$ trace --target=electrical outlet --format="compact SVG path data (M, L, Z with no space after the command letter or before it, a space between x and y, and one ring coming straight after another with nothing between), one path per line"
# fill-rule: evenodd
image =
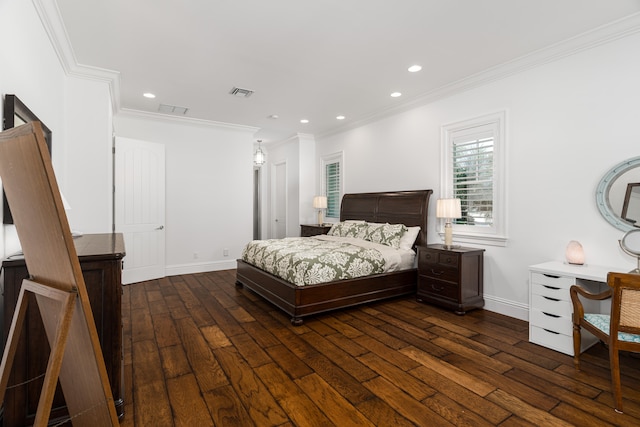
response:
M223 251L223 256L229 256L229 250L228 248L224 248Z
M200 258L199 257L198 253L196 252L193 253L193 258L196 259Z

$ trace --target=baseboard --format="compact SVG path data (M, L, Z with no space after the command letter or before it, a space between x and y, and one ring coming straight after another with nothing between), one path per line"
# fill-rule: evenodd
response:
M185 274L191 274L214 271L227 270L236 268L236 260L234 260L199 263L180 264L167 266L165 270L167 276L173 276Z
M484 296L485 304L483 308L486 310L523 320L528 322L529 318L529 305L485 294Z

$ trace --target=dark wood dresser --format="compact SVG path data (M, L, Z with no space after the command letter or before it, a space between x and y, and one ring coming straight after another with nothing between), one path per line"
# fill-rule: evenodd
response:
M113 395L117 413L120 419L124 414L124 400L121 303L122 299L122 284L121 280L122 260L125 255L124 241L121 233L113 234L88 234L74 239L75 245L87 290ZM49 345L35 301L28 306L28 311L15 358L4 402L4 408L2 416L3 427L33 425L35 415L49 355ZM2 281L4 291L2 297L2 348L4 349L21 286L22 280L29 276L23 256L13 256L2 261ZM50 423L54 424L63 420L67 415L64 398L59 383L51 412Z
M452 309L458 314L462 315L471 309L484 307L483 290L483 257L484 249L457 247L448 250L441 244L418 246L418 273L417 296L418 301L424 301Z

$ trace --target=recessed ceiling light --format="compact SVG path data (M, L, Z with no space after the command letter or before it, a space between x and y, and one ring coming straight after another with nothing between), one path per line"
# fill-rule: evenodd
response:
M346 117L343 115L339 115L335 118L338 120L344 120Z
M417 72L421 70L423 68L419 65L413 65L408 68L408 71L414 73L412 72Z
M308 119L301 119L300 122L301 123L305 124L310 122L309 121Z
M146 92L148 93L144 93L143 96L147 98L152 99L156 97L156 95L152 93Z
M394 92L389 96L394 97L400 97L402 94L399 92Z

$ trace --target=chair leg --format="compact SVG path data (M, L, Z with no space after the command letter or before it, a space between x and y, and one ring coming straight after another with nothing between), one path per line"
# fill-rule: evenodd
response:
M621 382L620 377L619 354L617 346L612 343L609 347L610 368L611 370L612 386L614 397L615 411L619 413L623 413L622 401Z
M580 362L581 340L581 329L579 324L573 323L573 336L574 358L574 365L576 370L580 370Z

